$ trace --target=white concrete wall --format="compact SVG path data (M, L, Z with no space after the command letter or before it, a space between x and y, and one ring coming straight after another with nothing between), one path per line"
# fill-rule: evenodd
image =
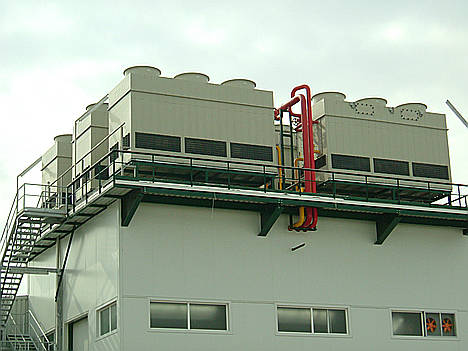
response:
M141 204L129 227L120 229L121 294L120 311L121 342L122 350L133 350L137 344L140 350L310 350L463 350L467 348L468 303L465 297L468 286L465 269L468 263L468 240L456 229L400 224L382 246L375 246L375 223L363 221L320 218L317 232L299 233L287 231L287 216L282 216L265 239L255 236L259 229L259 214L250 212L150 204ZM149 329L149 303L150 299L163 299L230 302L230 331L226 333L153 331ZM312 336L285 336L276 334L275 303L292 304L342 306L349 307L351 335L346 337ZM450 340L396 338L391 336L390 308L456 311L458 338ZM305 247L293 253L290 248L302 242L307 243Z
M63 304L64 322L74 321L79 316L88 316L89 330L90 350L117 350L119 346L119 337L118 332L104 338L97 338L96 312L99 307L117 298L118 294L119 274L118 236L120 220L118 203L115 203L105 211L82 226L75 232L63 282L64 296ZM30 305L45 330L53 329L55 324L54 318L55 312L54 298L56 288L55 275L48 276L30 276L29 281L29 287ZM55 246L42 254L32 262L31 266L50 267L55 267ZM64 256L69 237L61 241L62 259ZM63 334L67 335L66 327Z

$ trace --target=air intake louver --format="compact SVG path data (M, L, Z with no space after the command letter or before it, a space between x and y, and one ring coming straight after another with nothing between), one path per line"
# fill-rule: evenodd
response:
M379 173L389 174L404 175L409 176L409 163L404 161L391 160L385 159L374 159L374 172Z
M322 155L322 156L316 159L315 162L315 168L318 169L322 168L322 167L326 166L326 159L327 161L326 155Z
M273 162L273 152L271 147L266 146L246 144L236 143L230 143L231 158L248 159L255 160L266 161Z
M185 152L188 153L205 155L214 156L227 157L227 149L226 142L222 141L218 141L202 139L190 138L185 138Z
M112 152L110 155L110 163L114 162L118 157L118 152ZM119 144L117 141L117 143L113 145L110 149L110 151L118 150L119 148Z
M172 136L156 134L145 133L135 132L135 147L138 148L157 150L177 152L181 152L181 138L176 136Z
M122 142L122 146L124 150L128 150L130 147L130 133L129 133L123 137Z
M448 166L437 165L421 163L413 163L412 166L413 172L413 176L419 177L430 178L442 179L449 180L449 175Z
M370 172L370 159L366 157L332 154L332 167L336 169L354 170Z

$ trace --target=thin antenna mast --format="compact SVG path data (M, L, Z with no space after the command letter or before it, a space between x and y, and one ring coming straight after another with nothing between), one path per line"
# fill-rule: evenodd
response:
M455 107L448 99L446 102L446 103L452 111L459 119L465 126L466 127L468 128L468 123L463 117L460 113Z

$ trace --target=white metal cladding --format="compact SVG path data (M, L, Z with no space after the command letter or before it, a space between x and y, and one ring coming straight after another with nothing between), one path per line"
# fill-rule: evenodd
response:
M42 175L42 184L52 184L60 186L66 186L71 182L72 176L71 172L69 170L72 163L72 147L71 143L72 139L72 135L68 134L60 135L54 138L54 145L46 151L42 157L42 165L41 169ZM59 184L56 183L57 179L65 173Z
M426 111L427 106L420 103L412 103L400 105L396 107L388 107L386 100L379 98L368 98L351 102L345 101L344 94L331 92L318 94L313 97L313 109L314 119L320 123L315 129L321 142L322 152L327 155L327 164L323 169L351 172L362 173L369 169L368 174L372 174L389 177L447 183L451 181L447 131L445 115ZM341 167L337 160L346 156L368 158L368 166L359 167L357 159ZM414 181L412 185L418 186ZM321 178L328 179L325 175Z
M444 266L446 257L465 257L466 243L457 229L403 224L396 228L387 246L379 247L368 244L374 236L375 224L363 221L340 219L322 218L320 230L312 236L305 233L292 235L287 230L287 215L281 216L266 240L251 235L252 228L259 226L258 214L243 211L150 204L141 204L130 227L120 229L121 258L120 262L122 281L121 288L122 328L122 347L129 350L136 342L144 349L150 349L156 343L162 348L202 350L210 349L237 350L240 345L249 345L248 350L300 350L309 349L332 350L362 350L371 345L374 349L389 350L435 349L441 345L437 341L406 338L393 339L389 309L415 309L430 310L436 306L446 311L455 311L459 327L460 339L447 340L443 346L449 350L456 350L467 342L461 323L468 321L463 293L466 283L463 279L453 279L454 275L463 274L463 264L454 265L450 274ZM229 302L230 310L229 322L231 334L221 335L211 332L150 330L149 301L202 301L208 303ZM276 331L276 305L283 306L309 306L318 308L347 309L349 320L349 334L340 336L285 335ZM290 248L300 242L306 242L306 247L292 254ZM433 258L432 265L427 265L427 257ZM438 284L431 284L431 279L437 279ZM436 247L439 254L432 255Z
M103 103L90 113L84 118L80 118L75 121L75 125L73 139L73 153L72 153L74 168L74 176L80 175L83 171L93 164L101 159L109 150L109 146L107 141L104 141L101 145L91 152L90 151L100 142L108 136L109 123L108 112L107 113L108 104ZM94 107L94 104L87 106L88 111Z
M157 139L176 137L180 138L180 152L176 153L182 156L201 157L219 160L228 160L253 163L274 163L273 153L275 144L273 117L273 92L256 89L253 82L241 79L229 81L222 84L208 84L208 76L198 73L181 74L172 79L161 77L142 68L143 72L129 71L122 81L109 93L109 130L113 130L123 122L125 123L123 134L130 133L130 150L166 154L175 153L158 145ZM253 158L233 157L231 151L231 143L251 145L250 151L259 151L258 157L246 155ZM211 142L226 142L226 157L223 152L206 152L206 146ZM155 142L148 147L141 147L146 144L136 140L142 137L141 133L145 133L147 138ZM116 135L109 140L109 147L119 141L120 135ZM199 140L200 152L194 150L193 139ZM268 157L263 153L268 148ZM190 145L187 151L187 140ZM218 165L226 167L225 163Z

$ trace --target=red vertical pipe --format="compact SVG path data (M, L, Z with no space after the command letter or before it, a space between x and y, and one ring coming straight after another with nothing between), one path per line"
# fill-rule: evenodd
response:
M304 166L306 168L315 169L314 148L313 125L314 124L312 115L311 96L311 91L309 85L301 85L294 88L291 92L291 97L294 97L297 91L302 89L306 90L307 113L302 113L303 134L304 144ZM306 210L307 216L302 228L315 228L318 221L318 216L317 209L308 207ZM314 171L310 172L305 171L306 175L311 173L311 177L305 176L306 188L306 191L316 193L316 179ZM308 158L308 164L305 162ZM310 187L307 187L308 183Z

